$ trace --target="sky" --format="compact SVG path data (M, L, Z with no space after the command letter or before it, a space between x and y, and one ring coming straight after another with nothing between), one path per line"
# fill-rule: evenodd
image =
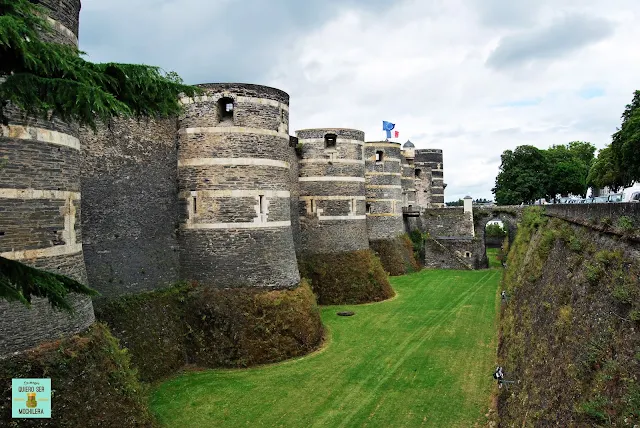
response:
M290 94L290 133L306 128L347 127L365 131L367 141L383 140L382 120L394 122L402 143L409 139L419 148L439 148L444 154L445 200L450 201L466 196L491 199L502 152L526 143L541 148L573 141L589 141L600 149L610 142L624 108L640 85L640 49L634 48L640 38L640 3L636 0L197 0L84 0L81 11L80 47L93 62L123 62L156 65L179 74L188 83L237 82L261 84L281 89Z

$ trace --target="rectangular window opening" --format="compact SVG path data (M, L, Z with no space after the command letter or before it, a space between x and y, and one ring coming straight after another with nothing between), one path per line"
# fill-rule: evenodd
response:
M192 202L193 212L194 214L197 213L197 197L195 196L192 197Z
M376 156L375 161L377 162L381 162L383 161L383 157L384 153L383 151L376 151Z
M259 206L260 214L265 214L266 212L265 202L265 198L264 195L259 195Z
M371 212L371 203L366 203L366 213L370 214Z

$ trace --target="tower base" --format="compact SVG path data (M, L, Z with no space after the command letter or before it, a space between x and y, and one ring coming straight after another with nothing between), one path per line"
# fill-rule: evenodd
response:
M402 275L420 270L420 265L416 260L413 251L413 244L407 235L403 235L396 238L370 241L370 247L378 256L385 270L391 276L397 276Z
M299 268L302 276L310 280L312 289L317 296L319 304L327 305L342 304L356 304L373 302L385 300L394 296L394 292L389 282L386 274L379 260L371 250L359 250L357 251L328 254L303 254L299 259Z

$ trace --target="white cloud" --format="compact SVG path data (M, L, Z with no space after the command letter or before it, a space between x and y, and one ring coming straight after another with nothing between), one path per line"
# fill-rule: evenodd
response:
M384 138L380 123L383 119L396 122L403 142L411 138L418 148L441 148L444 152L445 164L446 200L453 200L472 192L474 197L490 197L502 151L524 144L531 144L541 148L577 140L590 141L600 148L608 143L622 112L638 85L637 74L640 67L640 51L629 48L640 36L640 28L635 24L640 16L640 6L626 0L577 2L573 0L542 2L530 9L516 7L515 16L530 26L524 31L505 26L505 11L493 20L490 9L479 11L477 0L456 0L444 2L405 1L390 10L382 17L369 12L343 10L339 16L301 38L281 54L278 65L273 69L269 83L291 93L291 130L318 127L352 127L364 130L368 140ZM509 53L525 59L503 70L488 67L486 61L501 43L509 46ZM581 96L586 88L601 90L602 96L587 98ZM562 28L562 21L573 28L571 39ZM587 29L584 37L575 37L577 29ZM529 50L514 49L524 40Z

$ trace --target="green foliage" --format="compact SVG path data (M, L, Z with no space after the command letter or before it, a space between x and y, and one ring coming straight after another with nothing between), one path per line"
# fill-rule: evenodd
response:
M617 227L623 231L628 232L634 230L634 227L633 222L631 218L627 216L622 216L618 218Z
M44 17L47 11L26 0L0 0L0 78L5 80L0 86L0 119L6 124L8 119L4 114L4 108L9 102L29 114L47 119L54 115L64 120L95 127L97 119L106 122L113 116L157 116L164 117L178 114L182 109L178 99L179 93L190 97L200 92L196 88L183 84L175 73L165 73L160 68L152 66L114 63L94 64L83 59L80 52L74 47L42 41L41 32L51 32L52 28Z
M493 192L496 196L496 202L500 205L517 205L523 203L531 203L536 200L545 197L552 200L558 195L585 195L587 190L588 174L594 159L595 146L587 142L574 141L566 145L555 145L546 150L541 150L531 146L518 146L515 151L507 150L502 154L502 162Z
M315 294L320 304L353 304L386 300L394 295L390 285L388 277L378 257L370 250L361 250L359 251L330 254L304 254L298 259L301 276L308 279Z
M507 234L507 233L503 226L497 223L491 223L493 224L488 224L485 229L485 237L492 238L504 238Z
M64 340L45 344L26 352L4 359L0 367L0 393L5 397L11 397L11 378L51 378L53 390L52 409L53 418L49 420L41 420L37 426L58 427L103 426L107 427L156 426L147 406L147 391L137 378L136 371L132 368L128 352L120 348L118 342L111 334L105 325L96 322L88 331ZM0 400L0 421L6 421L6 427L26 426L21 419L11 419L11 399Z
M610 188L615 192L625 185L625 180L619 166L615 161L613 151L610 145L609 145L599 151L597 158L590 169L587 179L588 185L598 189L601 189L608 186Z
M428 233L423 233L419 230L415 229L409 233L409 238L412 242L414 258L419 265L424 260L425 256L425 242L428 238Z
M300 142L296 145L295 149L296 153L298 156L302 156L303 152L303 148L304 144Z
M548 168L543 151L534 146L517 146L515 151L507 150L502 153L500 171L496 179L496 183L492 191L495 195L496 203L500 205L518 205L522 203L531 203L537 199L541 198L546 194L545 190L547 186Z
M51 306L56 309L73 313L73 309L67 298L70 293L75 293L93 296L98 296L98 292L68 277L36 269L19 262L0 257L0 298L9 301L17 301L29 306L33 296L47 298Z
M634 181L640 181L640 90L636 90L631 103L627 105L622 115L622 123L617 132L613 134L611 146L613 153L613 157L614 161L622 175L622 181L625 185L629 185Z

